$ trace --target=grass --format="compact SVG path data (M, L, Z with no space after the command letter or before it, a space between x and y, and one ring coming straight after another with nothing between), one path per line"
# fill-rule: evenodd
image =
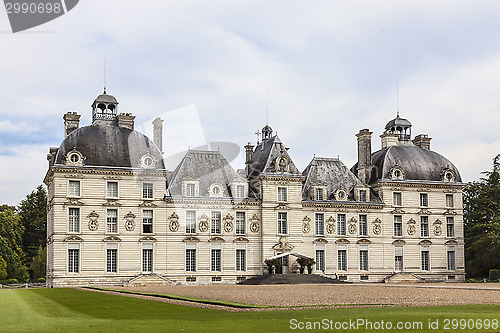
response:
M382 321L396 323L400 321L423 322L423 330L407 330L407 332L444 332L443 323L444 319L500 319L500 305L481 305L434 307L351 308L237 312L231 312L181 306L166 303L100 293L85 290L65 289L26 289L22 290L0 290L0 332L178 332L290 332L290 320L295 319L299 322L319 322L325 319L335 322L363 319L373 323ZM434 321L439 320L439 330L428 329L429 320ZM498 332L500 329L484 330L469 330L464 331ZM372 329L373 332L390 332L395 330ZM335 329L329 331L342 332L349 332L349 330ZM352 332L370 332L369 330L357 329Z

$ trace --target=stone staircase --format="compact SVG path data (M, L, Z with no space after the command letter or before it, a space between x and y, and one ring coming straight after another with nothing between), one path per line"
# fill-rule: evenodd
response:
M412 273L402 272L397 272L399 273L395 273L384 279L384 283L421 283L425 280Z
M242 281L237 284L242 285L262 285L285 284L342 284L347 282L332 278L318 275L314 274L264 274L262 275L253 277L249 279Z
M124 282L124 287L131 286L156 286L171 285L175 284L174 282L157 274L142 274L133 278L128 281Z

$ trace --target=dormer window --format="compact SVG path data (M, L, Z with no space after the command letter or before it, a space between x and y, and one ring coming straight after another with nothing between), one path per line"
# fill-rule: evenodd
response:
M393 168L390 173L391 179L396 180L404 180L404 173L402 169L399 167L397 166Z
M242 177L239 176L232 180L232 181L230 185L231 193L234 198L242 199L247 197L248 195L248 184L246 179Z
M183 191L183 195L187 197L196 197L200 196L199 184L199 180L193 177L188 176L184 179L182 183Z
M187 184L186 185L186 196L190 197L194 197L195 196L195 192L196 186L194 183L189 183Z
M442 177L444 182L455 182L456 176L455 178L455 174L452 170L446 169Z
M320 201L324 200L324 188L316 188L315 191L315 200L320 200Z
M369 202L370 200L370 193L369 188L365 187L362 185L361 185L356 188L355 189L355 200L361 202Z
M83 159L84 161L83 155L79 152L77 150L73 149L65 156L66 160L66 165L75 166L82 166L83 164Z
M223 190L221 185L217 184L212 184L210 188L210 196L217 197L222 197L223 195Z
M367 198L367 191L365 190L359 190L359 201L365 202L368 201Z
M236 185L236 197L239 198L244 198L245 196L245 186L243 185Z
M341 201L346 201L347 199L347 194L345 190L341 189L340 189L336 191L335 196L336 200Z

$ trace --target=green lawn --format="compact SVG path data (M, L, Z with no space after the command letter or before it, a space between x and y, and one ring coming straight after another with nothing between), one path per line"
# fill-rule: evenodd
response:
M461 319L500 320L500 306L475 305L467 306L433 307L367 308L337 309L321 309L244 312L230 312L173 305L166 303L105 294L91 291L68 289L34 289L30 290L0 290L0 332L238 332L281 332L300 331L290 329L290 320L297 319L296 323L322 321L344 322L360 320L368 320L373 324L382 322L391 322L394 326L398 322L423 322L423 329L410 329L405 332L500 332L500 328L487 330L468 329L462 330L444 329L444 319ZM363 326L356 330L331 329L330 332L388 332L397 330L367 329ZM434 321L439 320L439 330L428 330L428 320Z

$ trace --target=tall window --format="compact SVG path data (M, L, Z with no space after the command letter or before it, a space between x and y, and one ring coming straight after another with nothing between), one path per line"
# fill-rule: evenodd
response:
M421 216L420 218L421 236L422 237L429 237L429 220L428 216Z
M220 234L221 232L221 212L219 211L212 211L211 214L211 233L214 234Z
M143 199L153 199L153 183L143 183L142 194Z
M338 235L341 236L345 236L346 234L346 215L344 214L338 214L337 217L337 225Z
M402 216L394 216L394 236L402 236Z
M153 231L153 210L143 210L143 233L152 233Z
M68 228L68 232L80 232L80 208L69 208Z
M365 190L359 190L359 201L364 202L368 201L367 200L367 191Z
M221 248L219 247L215 248L214 246L211 250L211 271L216 272L220 272L221 270Z
M80 195L80 181L78 180L70 180L68 186L68 196L75 197L79 197Z
M144 247L142 251L143 252L142 263L142 272L145 273L152 273L153 269L153 249L151 244L150 246Z
M186 211L186 233L196 233L196 211Z
M107 212L107 232L110 233L117 233L117 225L118 213L117 209L108 209Z
M362 236L368 236L368 230L367 219L367 215L359 215L359 235Z
M235 230L236 234L243 235L246 233L245 226L245 221L246 219L245 212L236 212L235 224Z
M316 270L320 271L324 271L325 269L325 250L323 249L316 249Z
M285 212L278 212L278 234L282 235L286 235L287 233L287 213Z
M118 196L118 182L112 181L108 181L107 184L107 197L113 198L117 198Z
M454 199L453 194L446 194L446 201L445 203L447 208L453 208L454 206Z
M113 248L112 249L108 248L107 250L106 263L106 272L111 273L116 273L117 271L117 249Z
M190 197L194 197L195 196L195 192L196 186L194 183L189 183L187 184L186 185L186 196Z
M446 217L446 223L447 237L455 237L454 228L454 217Z
M68 251L68 272L71 273L79 273L79 248L77 248L78 244L73 248L69 248Z
M403 247L401 246L396 246L394 247L395 259L395 271L397 272L401 272L403 269Z
M396 206L402 206L402 193L400 192L394 192L393 195L393 205Z
M286 202L287 200L287 188L285 187L278 187L278 202Z
M246 249L236 249L236 271L246 271Z
M324 236L324 214L322 213L316 213L315 216L315 234L318 236Z
M244 198L245 196L245 186L243 185L236 185L236 197L239 198Z
M186 249L186 271L189 272L195 272L196 270L196 249Z
M324 200L324 189L322 188L316 188L315 191L315 199L318 200Z
M363 271L368 271L368 248L366 247L360 247L359 255L360 263L360 270Z
M341 271L347 271L347 250L345 249L338 249L338 270Z
M423 271L429 271L430 269L430 260L429 251L429 247L422 247L421 252L421 267Z
M428 194L426 193L420 193L420 206L423 207L428 207Z
M447 248L447 269L450 271L455 271L456 269L455 251L455 247L453 247L451 246Z

